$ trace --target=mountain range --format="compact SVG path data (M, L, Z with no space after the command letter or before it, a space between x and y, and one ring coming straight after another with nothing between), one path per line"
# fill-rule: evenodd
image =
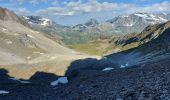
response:
M62 26L57 24L49 19L41 18L43 17L33 16L24 16L23 18L29 22L27 23L29 23L34 26L39 26L39 28L38 29L51 35L54 37L55 35L53 34L55 34L62 37L63 42L64 42L67 44L73 44L82 43L94 40L101 39L106 39L110 37L115 35L115 36L133 33L139 33L149 25L152 25L166 22L166 21L170 20L170 14L160 14L142 13L138 12L140 13L135 13L127 15L118 16L105 22L100 23L95 19L91 19L85 23L84 24L80 24L73 26Z
M80 53L68 48L64 45L63 44L59 38L55 38L55 41L48 37L46 33L39 31L34 30L32 26L24 20L23 19L22 17L18 17L16 14L9 10L4 8L0 8L0 43L1 41L0 48L0 68L4 67L8 69L9 67L10 74L16 75L16 76L21 78L22 77L28 78L32 72L33 75L37 70L47 70L49 62L51 62L51 69L53 69L58 70L55 67L56 63L60 65L62 67L58 69L63 69L63 73L61 70L57 72L58 71L54 71L61 74L64 73L64 70L70 62L74 59L80 59L89 56L81 53ZM18 71L17 69L24 65L23 70ZM67 60L65 57L68 56ZM31 66L29 67L27 69L27 66ZM60 58L60 60L56 59ZM34 67L37 66L37 68ZM13 66L12 68L10 67Z
M119 16L100 24L96 19L90 19L87 23L74 26L61 26L48 19L37 16L19 16L5 8L0 8L0 77L0 100L11 100L15 99L22 100L30 100L34 99L41 100L99 100L157 100L170 100L170 81L169 77L170 73L170 26L169 15L163 14L133 13L127 16ZM76 44L74 43L82 45L85 47L91 46L95 52L103 51L105 55L101 56L94 56L85 54L68 48L66 44ZM96 49L94 44L101 42L101 45ZM87 45L79 44L84 42Z

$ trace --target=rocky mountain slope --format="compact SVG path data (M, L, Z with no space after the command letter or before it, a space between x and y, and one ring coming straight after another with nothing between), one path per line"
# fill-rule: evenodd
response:
M138 12L140 13L135 13L127 15L124 15L118 16L105 22L100 23L95 19L91 19L85 23L84 24L80 24L73 26L63 26L59 25L52 21L48 19L36 16L24 16L23 18L29 22L33 27L36 30L40 30L44 32L50 37L54 40L56 39L54 38L60 39L64 42L69 45L72 44L78 44L85 43L99 39L107 39L111 37L112 36L118 36L133 33L139 33L149 25L152 25L166 22L167 21L170 19L170 15L168 14L160 14L142 13Z
M143 29L149 25L160 24L158 23L163 23L169 20L169 15L166 15L162 16L159 14L143 13L133 13L135 14L125 15L119 16L107 21L109 23L111 23L114 29L121 34L124 34L136 32L138 33L142 31Z
M169 84L170 81L168 77L169 73L169 66L170 56L169 54L170 50L169 45L170 47L170 22L166 22L168 23L160 24L156 25L147 27L142 33L136 36L136 38L140 37L140 39L143 39L140 46L126 51L121 52L106 56L102 60L88 59L73 62L68 70L66 75L70 78L70 83L67 85L59 87L55 92L55 93L59 99L67 99L65 98L74 99L82 99L86 98L91 99L98 99L133 100L163 100L170 99L170 95ZM69 92L61 92L66 89ZM86 66L82 66L82 64L86 64ZM149 41L147 40L149 37Z
M136 35L139 33L149 25L154 25L156 24L165 22L169 20L169 15L167 14L163 14L139 13L135 13L125 16L126 15L116 17L103 23L99 23L98 21L94 19L90 19L90 20L83 24L79 24L75 26L67 26L69 27L59 25L52 21L51 20L36 16L24 16L24 19L28 21L32 27L36 30L41 31L46 33L45 35L50 38L61 44L63 43L59 40L61 40L65 43L71 48L88 54L97 55L103 55L110 54L114 52L118 52L136 47L142 44L141 42L150 41L150 38L144 39L142 39L146 36L140 35L142 36ZM92 46L97 49L90 49L85 47L92 47ZM100 52L98 52L94 51L96 50ZM132 34L127 34L127 33L131 33ZM46 25L43 24L46 23Z
M53 21L49 19L40 17L41 16L21 16L21 18L27 22L31 27L33 29L37 31L40 31L46 34L43 35L47 35L46 36L54 41L56 41L58 43L63 44L61 40L63 38L61 37L60 37L59 33L63 30L64 26L61 26L57 24Z
M35 55L39 56L43 53L58 53L62 54L64 53L69 54L70 52L70 50L65 47L60 45L49 39L39 32L37 31L35 31L24 25L28 24L27 23L23 21L23 20L13 13L9 11L6 9L1 8L1 15L5 17L3 18L2 16L0 20L1 22L0 28L1 26L1 48L3 52L2 54L4 53L11 54L11 57L19 56L19 58L23 59L30 58L28 59L33 59ZM27 57L30 55L32 55L32 57ZM0 59L7 59L4 57ZM4 63L7 63L3 61L1 61ZM57 49L61 49L61 51L59 50ZM17 51L20 50L19 52ZM38 53L35 53L36 52Z
M0 8L0 43L1 41L0 48L0 68L5 68L9 70L11 74L17 76L17 77L28 78L37 71L52 71L59 74L63 74L65 70L71 61L76 59L80 59L88 56L89 55L84 55L74 51L54 41L42 33L43 32L33 30L30 25L15 14L12 12L6 9L2 8ZM50 70L48 66L52 66ZM60 67L56 67L57 64Z
M61 39L64 43L69 44L77 44L86 42L97 39L103 39L113 35L111 30L112 28L111 26L105 27L108 25L102 25L98 26L99 24L99 22L98 21L94 19L90 19L90 20L83 24L79 24L74 26L63 26L59 25L52 21L48 19L49 24L43 25L41 24L44 23L44 18L36 16L23 16L24 20L25 20L36 30L38 30L44 32L50 37L55 39L54 37Z
M29 80L20 80L19 83L15 80L11 80L11 76L7 75L8 72L4 70L0 70L1 77L0 79L5 81L0 81L0 89L2 89L3 94L0 98L7 100L15 97L28 100L30 99L34 99L67 100L81 100L92 99L103 100L107 99L116 100L170 100L170 80L169 78L170 70L169 66L170 62L170 54L169 56L170 48L170 22L166 22L166 23L149 26L141 33L131 36L124 42L122 42L126 44L137 41L140 45L132 49L116 53L106 56L99 60L90 58L86 59L77 60L71 63L67 70L64 78L68 77L67 78L68 83L65 83L61 76L57 76L51 73L38 72L32 76ZM55 86L50 84L52 83L57 79L60 79L61 83ZM20 83L24 81L32 82L27 84ZM117 42L122 43L121 40ZM129 39L132 41L127 41ZM8 85L5 84L8 83Z

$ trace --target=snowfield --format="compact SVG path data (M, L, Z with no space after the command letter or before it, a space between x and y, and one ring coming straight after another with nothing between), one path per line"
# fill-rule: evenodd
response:
M120 68L125 68L129 66L129 64L127 63L124 65L120 65Z
M111 67L108 67L102 70L103 71L109 71L115 69Z
M68 81L67 77L61 77L59 78L55 81L51 82L52 87L53 86L57 86L59 83L63 84L67 84L68 82Z
M27 84L31 83L32 82L20 80L15 78L9 78L9 79L20 82L20 83Z
M8 94L9 92L8 91L0 90L0 94Z

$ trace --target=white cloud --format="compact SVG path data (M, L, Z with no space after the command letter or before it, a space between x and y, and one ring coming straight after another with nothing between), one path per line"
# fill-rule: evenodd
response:
M34 5L40 4L38 3L42 0L30 0L29 2Z
M157 3L150 6L147 6L143 9L147 12L165 12L170 11L170 2L166 1L165 1L161 3Z
M63 5L64 3L63 7L50 7L46 9L44 9L37 11L37 14L41 14L45 13L43 14L50 13L50 11L52 15L58 15L63 16L70 15L74 15L86 13L90 13L104 11L109 11L107 10L113 11L127 9L136 5L131 4L124 4L110 3L106 2L100 3L98 1L94 0L88 0L90 1L86 3L82 3L81 0L77 1L79 2L72 2L74 1L68 2L64 2Z
M24 2L24 0L18 0L19 4L23 4Z
M13 3L16 2L14 3L19 3L21 5L26 1L24 0L8 0ZM4 1L6 0L2 0L0 1Z
M69 2L64 2L64 0L62 4L61 5L61 1L57 0L29 0L29 4L30 3L34 5L37 5L41 3L48 3L52 6L45 9L41 9L37 11L36 10L36 14L40 14L42 15L47 13L53 15L65 16L76 15L80 14L89 13L105 11L112 11L114 13L118 13L122 12L122 14L125 13L141 12L163 12L170 11L170 3L169 1L165 1L161 3L158 3L146 5L141 5L124 3L106 2L101 2L103 3L96 1L98 0L88 0L88 2L82 2L83 0L74 1L70 0ZM16 1L20 4L22 4L27 0L9 0L15 2ZM145 0L138 0L143 2L147 0ZM148 0L150 1L152 0Z
M36 5L40 4L41 3L47 3L52 2L53 6L55 4L56 5L58 1L59 0L8 0L11 2L15 3L19 3L21 5L27 1L31 4L35 6ZM1 1L7 1L5 0L0 0Z
M170 3L169 1L165 1L160 3L150 4L141 5L130 3L132 4L124 3L106 2L99 2L96 0L90 0L87 2L81 2L84 0L77 0L79 1L62 2L62 4L58 5L59 4L43 9L41 9L35 12L35 14L41 16L49 18L56 20L63 20L68 19L67 21L73 20L72 18L74 18L76 21L78 17L87 16L90 18L100 18L98 19L104 18L106 18L102 20L106 20L122 14L128 14L138 12L152 12L150 13L159 12L170 12ZM75 17L76 15L77 17L76 19ZM73 21L74 23L76 22L74 21Z
M15 12L20 15L29 15L30 13L30 11L25 8L18 8Z
M60 5L59 4L58 0L55 0L50 4L54 6Z
M105 20L109 18L112 18L121 14L127 14L137 12L153 12L151 13L158 12L170 12L170 1L164 1L164 0L160 3L151 3L152 0L132 0L135 2L133 3L125 3L107 2L98 2L98 0L73 0L67 0L67 2L64 0L29 0L28 2L36 7L40 5L46 4L50 5L49 7L41 9L31 12L24 8L20 8L15 11L19 14L23 14L36 15L45 17L50 18L55 20L58 18L59 22L61 19L65 20L67 16L70 22L70 20L77 20L78 17L82 19L82 16L84 16L83 20L85 20L84 18L88 17L93 18L97 18ZM22 4L26 2L27 1L25 0L9 0L12 1L15 3L18 2L16 3ZM140 4L139 2L148 2L146 3ZM77 18L74 17L77 16Z

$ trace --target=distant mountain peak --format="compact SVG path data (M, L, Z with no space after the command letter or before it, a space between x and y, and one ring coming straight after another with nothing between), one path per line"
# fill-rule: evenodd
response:
M98 24L99 24L98 20L97 20L93 18L92 18L86 22L85 25L88 26L94 26Z
M13 12L8 10L9 9L3 8L0 7L0 19L3 20L8 20L19 21L19 17Z
M8 21L6 20L10 21L14 21L19 23L25 26L30 27L30 25L21 18L19 17L13 12L5 8L0 7L0 20L4 21Z
M49 19L38 16L23 16L24 19L28 21L28 23L33 24L44 26L48 26L52 24L53 22Z
M157 14L142 12L138 12L130 14L126 15L123 15L119 16L107 21L106 22L112 25L112 26L115 30L119 30L117 31L124 34L129 33L138 32L140 33L143 29L149 25L151 25L167 22L170 18L169 16L168 18L168 15Z

